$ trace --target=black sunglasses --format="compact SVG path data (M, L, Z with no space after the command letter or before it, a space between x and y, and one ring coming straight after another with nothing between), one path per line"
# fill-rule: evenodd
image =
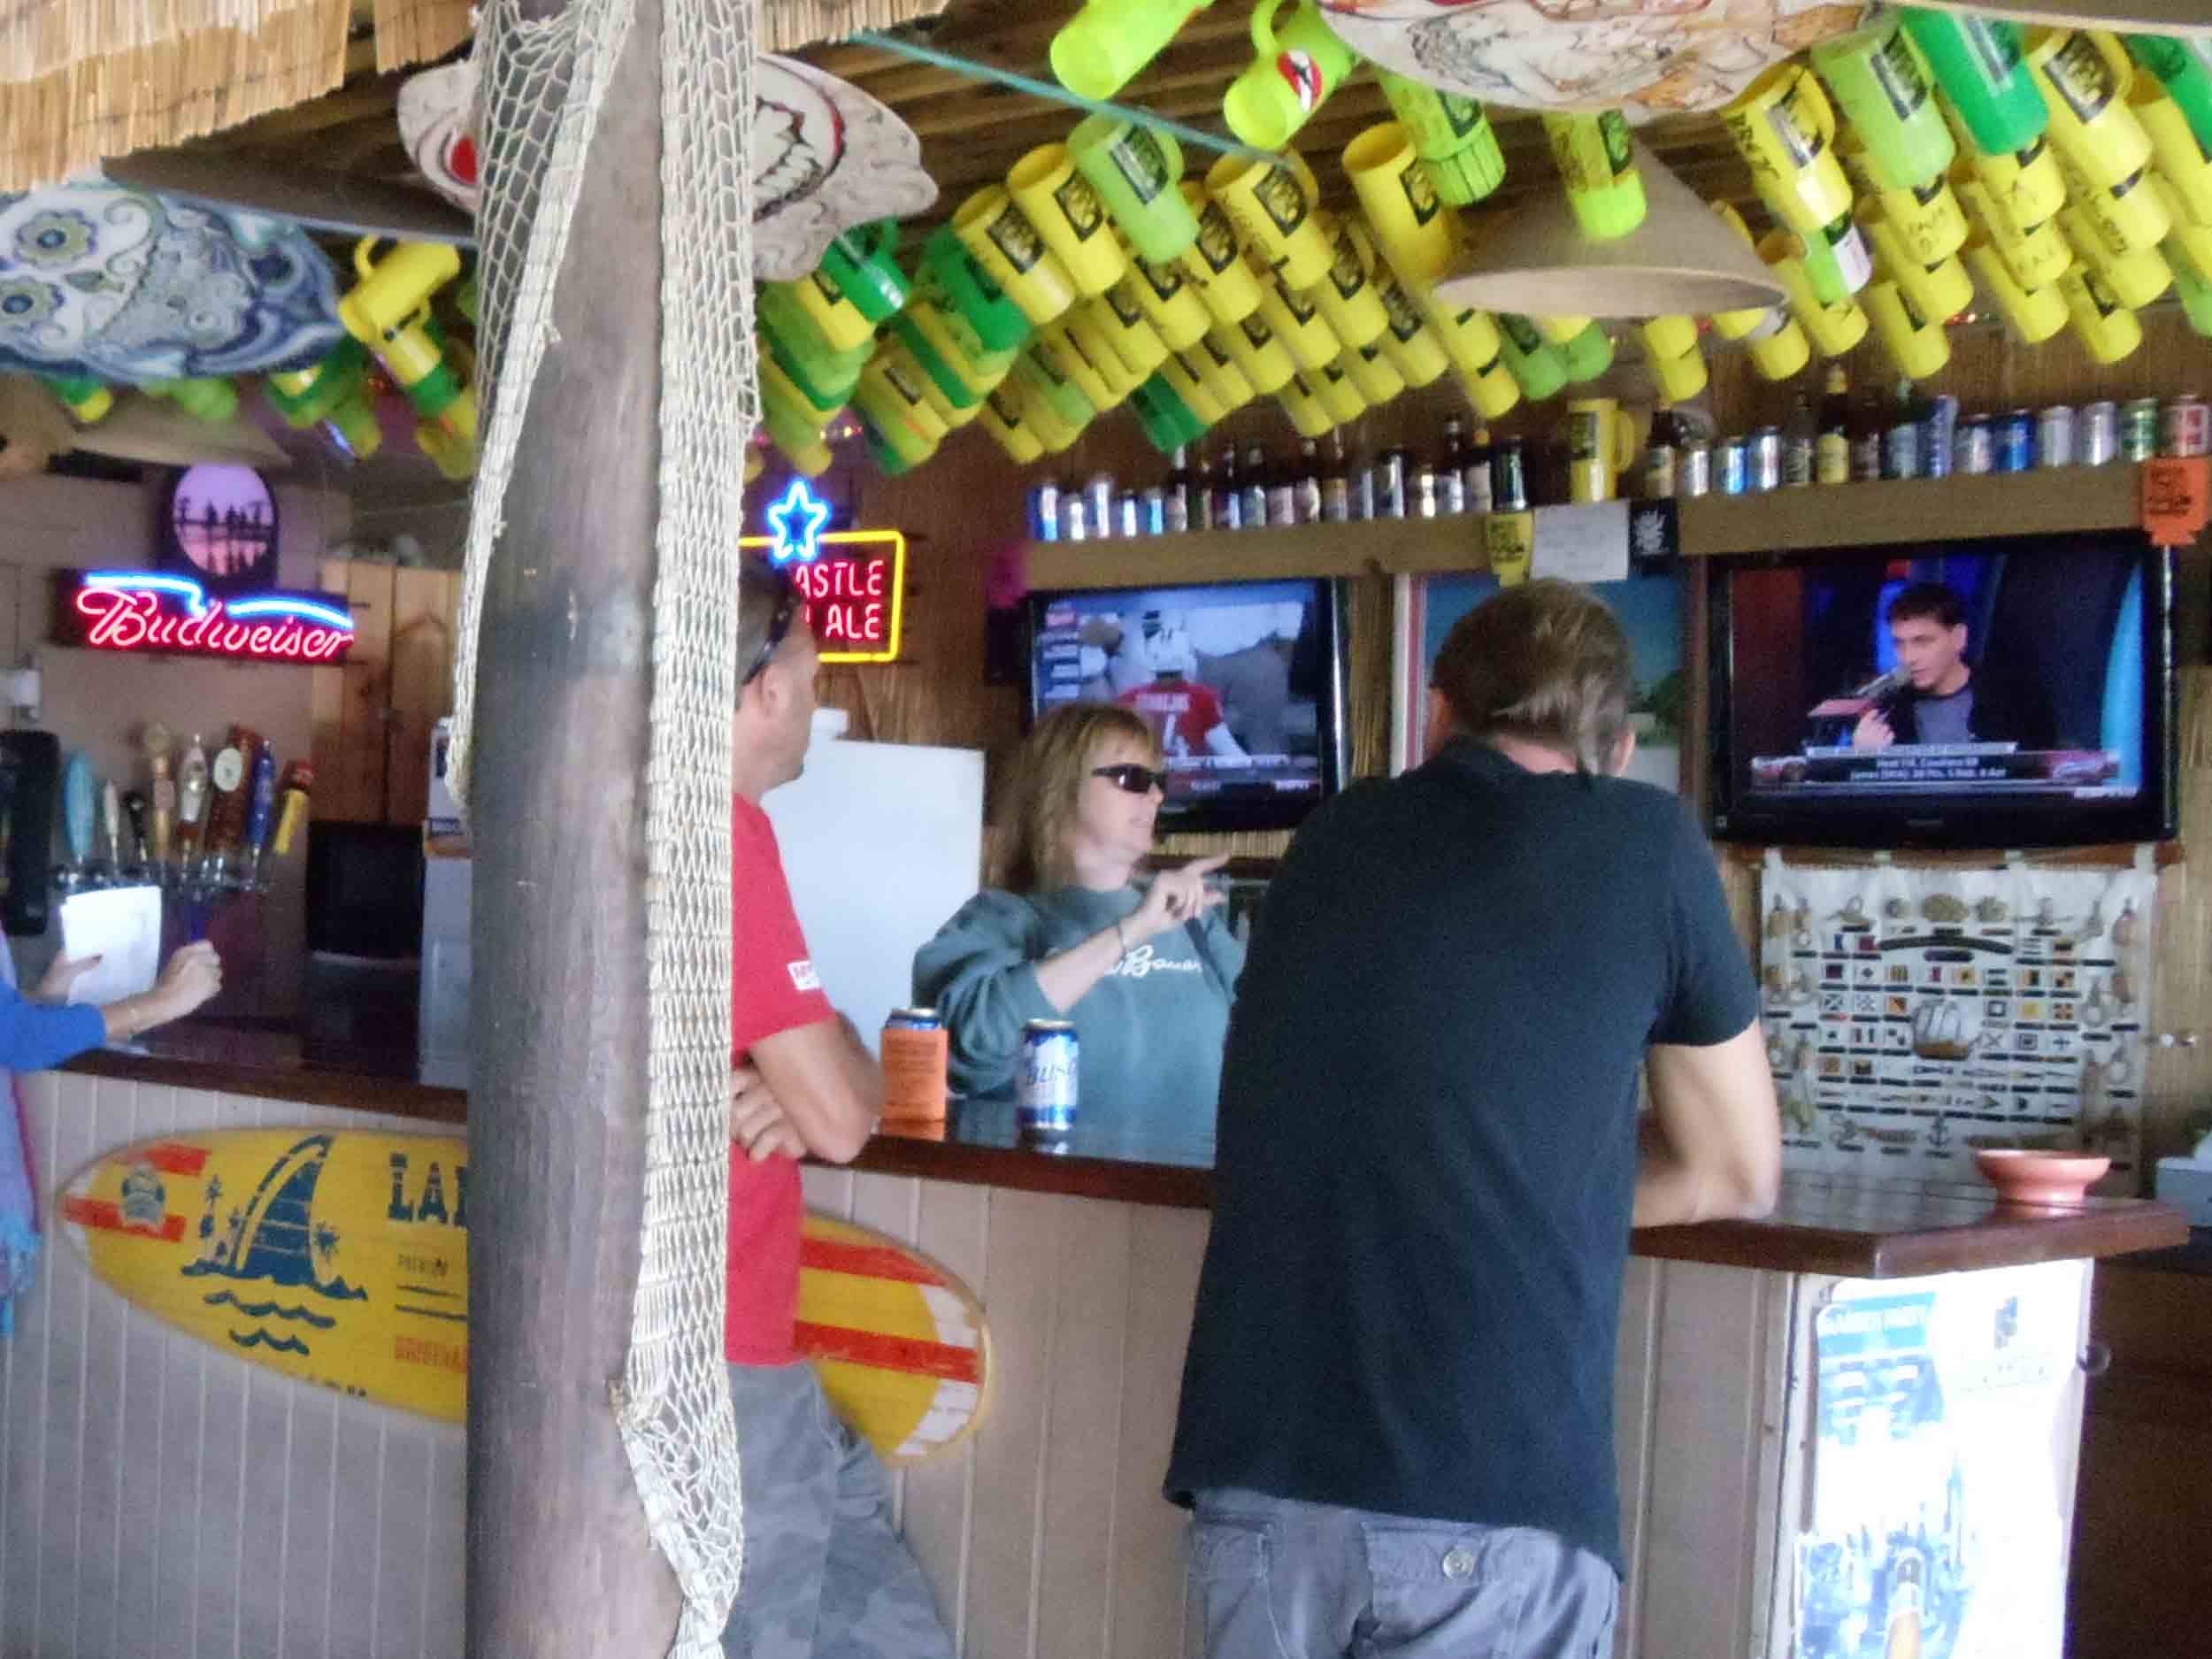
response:
M797 587L787 580L784 584L762 646L741 680L741 688L749 684L762 672L788 634L797 610L799 601Z
M1167 772L1133 764L1121 764L1094 768L1090 775L1109 780L1118 788L1133 795L1143 795L1157 787L1164 794L1170 775Z

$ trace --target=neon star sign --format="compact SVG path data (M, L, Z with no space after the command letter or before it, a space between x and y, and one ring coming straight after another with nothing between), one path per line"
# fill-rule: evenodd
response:
M766 549L772 562L787 573L807 601L809 620L823 662L830 663L883 663L897 658L901 640L905 546L904 535L895 530L826 531L832 511L801 479L796 479L764 515L772 534L741 538L741 547Z
M222 597L210 595L199 582L188 577L138 570L56 572L55 637L58 643L126 652L203 656L243 661L331 664L342 660L354 641L354 620L344 603L330 595L273 590Z

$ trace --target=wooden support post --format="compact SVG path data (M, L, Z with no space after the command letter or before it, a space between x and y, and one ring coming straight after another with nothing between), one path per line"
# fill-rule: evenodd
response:
M679 1614L675 1580L652 1544L611 1411L608 1386L624 1367L639 1260L647 1064L646 794L657 446L659 217L658 1L643 0L605 97L553 307L557 334L538 376L480 625L472 810L474 861L466 1655L472 1659L657 1659L673 1637Z

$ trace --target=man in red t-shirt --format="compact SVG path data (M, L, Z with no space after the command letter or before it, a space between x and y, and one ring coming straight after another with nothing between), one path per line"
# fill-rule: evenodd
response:
M723 1643L731 1659L952 1659L953 1649L918 1566L891 1524L887 1482L873 1451L835 1418L812 1368L795 1347L802 1207L799 1156L849 1162L872 1133L881 1103L881 1072L853 1027L824 995L792 903L772 826L759 804L762 795L800 775L816 703L817 650L800 593L765 561L749 554L741 568L732 838L733 908L732 1153L726 1346L740 1437L746 1554L740 1594Z

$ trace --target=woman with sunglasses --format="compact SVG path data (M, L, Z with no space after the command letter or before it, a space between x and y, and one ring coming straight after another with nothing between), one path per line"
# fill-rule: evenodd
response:
M949 1033L951 1083L965 1094L999 1093L1013 1086L1026 1021L1069 1018L1080 1036L1079 1100L1086 1113L1114 1112L1118 1122L1179 1125L1192 1109L1213 1110L1229 1011L1244 952L1218 914L1223 896L1204 883L1225 858L1202 858L1138 883L1138 867L1149 853L1166 776L1150 728L1140 715L1118 707L1079 703L1052 710L1033 727L1011 768L995 860L997 885L969 902L915 957L915 1002L937 1008Z

